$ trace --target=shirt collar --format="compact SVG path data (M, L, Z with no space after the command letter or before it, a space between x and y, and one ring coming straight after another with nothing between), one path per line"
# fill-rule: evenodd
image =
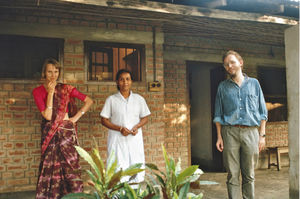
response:
M127 101L127 99L124 98L120 91L119 90L118 94L121 99L125 101ZM128 98L128 101L130 100L132 95L132 91L130 91L130 94Z
M247 74L243 73L244 79L242 83L243 85L244 83L245 82L249 80L249 76L248 78ZM237 84L230 78L228 78L229 81L235 84Z

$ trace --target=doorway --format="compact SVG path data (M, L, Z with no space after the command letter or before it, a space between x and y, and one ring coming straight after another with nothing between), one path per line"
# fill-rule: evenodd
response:
M219 83L225 79L225 71L223 66L219 63L197 62L187 62L188 85L189 91L191 127L191 160L192 164L199 165L202 170L207 171L223 171L222 154L218 152L215 146L217 135L215 126L213 123L214 111L215 97Z

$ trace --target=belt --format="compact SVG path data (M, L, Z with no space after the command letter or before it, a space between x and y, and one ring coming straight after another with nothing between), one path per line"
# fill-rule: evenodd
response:
M253 126L240 125L233 125L233 127L242 128L251 128Z

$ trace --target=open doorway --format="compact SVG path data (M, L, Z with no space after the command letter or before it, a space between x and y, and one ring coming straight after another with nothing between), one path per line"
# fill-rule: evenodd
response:
M225 71L223 66L219 63L197 62L187 62L187 73L190 105L191 131L191 162L198 165L205 171L223 171L222 154L216 150L215 144L217 137L215 125L213 123L215 97L219 83L225 79Z

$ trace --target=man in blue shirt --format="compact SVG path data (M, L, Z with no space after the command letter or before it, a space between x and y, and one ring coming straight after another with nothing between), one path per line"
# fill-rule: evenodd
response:
M243 58L236 52L231 50L225 53L223 57L223 64L230 78L221 82L218 88L215 105L215 115L214 120L217 130L217 139L216 146L219 151L223 153L223 157L224 165L228 173L227 182L227 187L229 199L240 199L240 184L239 177L241 172L242 178L242 195L243 199L253 199L255 195L254 192L254 171L258 158L259 151L265 148L265 127L267 119L267 111L263 94L261 88L257 79L248 77L247 75L242 73L243 65Z

